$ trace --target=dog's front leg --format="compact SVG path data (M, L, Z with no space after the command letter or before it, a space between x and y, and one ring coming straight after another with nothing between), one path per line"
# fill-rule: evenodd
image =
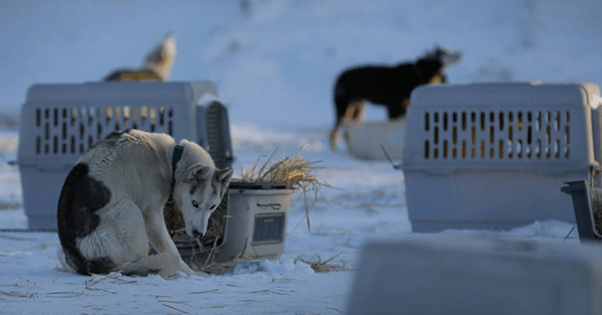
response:
M181 258L176 246L169 234L166 227L162 213L160 210L158 215L154 213L145 216L145 220L146 230L149 240L159 254L168 256L169 266L165 266L166 269L174 270L174 273L179 270L192 275L194 272Z

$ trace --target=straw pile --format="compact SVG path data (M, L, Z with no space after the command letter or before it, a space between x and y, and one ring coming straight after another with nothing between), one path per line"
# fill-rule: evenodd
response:
M294 188L300 188L303 193L306 216L306 220L309 232L311 229L309 214L309 208L314 205L318 198L319 191L323 187L331 187L330 185L318 179L312 172L320 168L314 165L320 162L310 162L300 157L300 153L305 149L302 146L296 156L288 157L275 161L274 156L279 149L276 149L263 165L258 167L264 155L260 155L254 165L248 171L241 168L240 172L243 182L258 182L285 183ZM307 195L311 192L314 196L312 206L310 206Z
M189 242L196 243L197 240L187 235L185 231L185 226L182 214L173 201L168 201L164 207L164 217L167 228L170 235L175 242ZM219 238L221 239L225 225L227 212L227 203L228 199L226 193L218 207L210 217L207 232L205 235L209 238Z

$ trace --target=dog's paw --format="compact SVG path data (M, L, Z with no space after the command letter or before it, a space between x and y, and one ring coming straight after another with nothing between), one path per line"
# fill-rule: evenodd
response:
M180 263L179 270L184 273L189 275L197 273L197 272L191 269L184 261L180 260Z

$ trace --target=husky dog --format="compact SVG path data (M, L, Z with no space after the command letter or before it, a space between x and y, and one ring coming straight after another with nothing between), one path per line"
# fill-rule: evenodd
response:
M335 150L339 131L348 119L352 121L361 119L364 111L363 104L366 100L377 105L383 105L387 107L389 119L397 119L405 116L406 109L409 105L412 90L420 85L446 82L445 69L451 65L461 60L461 53L453 53L452 50L435 47L434 51L427 53L415 62L402 63L394 67L376 66L367 66L350 69L343 72L337 79L334 90L334 100L336 111L335 125L330 135L331 149Z
M105 78L105 81L135 81L152 80L167 81L169 78L171 70L175 61L176 51L177 53L175 37L169 33L157 46L153 51L146 56L145 62L141 68L137 70L132 70L124 69L115 71Z
M62 188L58 204L58 233L62 248L58 256L67 270L81 274L104 274L118 270L125 274L142 275L153 273L166 277L180 271L190 274L194 272L182 260L176 247L168 232L164 221L163 208L171 192L175 203L182 213L187 234L198 239L207 231L208 218L221 202L233 172L231 168L217 169L209 154L197 144L182 139L178 147L173 138L166 134L149 133L137 130L130 130L123 132L116 132L94 145L76 164L68 175Z

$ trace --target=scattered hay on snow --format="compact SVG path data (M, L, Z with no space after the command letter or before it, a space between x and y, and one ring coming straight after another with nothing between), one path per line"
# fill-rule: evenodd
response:
M299 261L309 265L317 273L327 273L333 271L345 271L349 270L349 269L344 262L335 264L331 262L343 253L340 253L324 261L318 256L318 260L314 261L300 257L297 258L295 262Z

